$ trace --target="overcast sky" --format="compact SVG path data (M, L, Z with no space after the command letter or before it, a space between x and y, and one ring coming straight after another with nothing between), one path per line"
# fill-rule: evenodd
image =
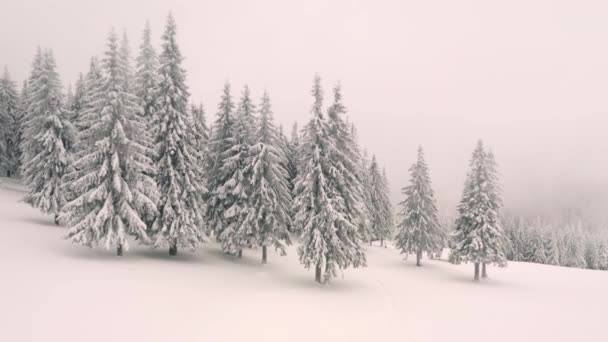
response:
M341 81L349 114L359 128L361 144L387 167L394 202L400 200L400 190L409 180L407 172L420 143L424 148L442 213L451 213L459 198L471 152L480 137L494 150L501 170L507 208L531 213L580 206L602 217L608 210L608 2L604 0L492 0L373 0L291 1L285 0L161 1L5 0L0 13L0 65L7 65L13 77L20 81L27 75L36 46L53 48L64 83L73 83L79 72L86 72L90 57L102 53L110 27L127 30L135 53L146 19L151 22L157 45L167 13L172 10L178 25L178 33L193 99L204 103L208 113L215 114L224 80L231 80L236 95L247 82L257 98L266 86L273 100L276 119L290 131L293 121L307 121L312 101L309 93L314 73L319 72L328 95L336 81Z

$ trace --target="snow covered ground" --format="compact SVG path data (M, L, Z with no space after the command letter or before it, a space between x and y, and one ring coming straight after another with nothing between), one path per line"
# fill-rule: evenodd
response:
M19 202L23 189L12 180L0 179L0 341L376 341L608 341L606 323L608 308L608 272L571 269L543 265L512 263L505 269L489 268L490 280L472 283L472 265L455 266L443 261L424 261L424 267L416 268L411 261L405 262L394 249L367 246L368 268L346 271L344 276L326 287L314 284L312 271L306 271L298 262L294 247L285 258L271 252L268 265L260 265L260 250L246 251L242 260L223 254L215 244L208 244L194 254L182 250L177 257L169 257L167 251L134 246L124 257L116 257L112 252L82 247L61 239L66 230L53 224L52 219Z

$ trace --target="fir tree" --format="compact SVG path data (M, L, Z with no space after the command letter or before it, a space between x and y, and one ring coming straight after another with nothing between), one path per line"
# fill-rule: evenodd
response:
M10 76L7 68L5 68L4 73L0 81L0 167L5 170L7 177L10 177L16 174L20 166L20 149L22 133L21 125L22 121L22 113L20 109L19 96L15 83Z
M204 170L197 162L197 154L194 137L189 133L193 120L188 110L188 91L185 81L185 72L181 65L183 59L176 41L176 25L173 17L169 15L165 31L162 38L163 42L162 52L159 59L160 69L160 79L157 92L158 97L157 112L153 119L154 140L156 155L155 164L157 172L157 182L161 195L158 213L152 229L155 240L155 246L169 245L169 255L177 255L178 246L184 246L194 250L202 241L206 241L204 225L204 206L203 197L207 191L204 185Z
M384 240L390 239L392 234L392 216L390 200L389 200L386 187L375 156L373 156L368 172L369 181L369 202L370 206L369 211L369 221L371 236L371 240L379 240L382 247L384 244Z
M402 210L400 214L401 221L398 226L399 231L396 237L396 246L400 249L402 254L416 254L416 265L419 267L423 252L430 254L437 252L441 247L443 231L441 229L438 219L436 204L427 165L425 161L422 147L419 147L417 161L410 168L410 184L401 191L407 197L404 201L400 203Z
M221 233L228 225L228 221L225 214L228 209L234 200L232 194L226 192L225 185L229 180L231 175L226 172L223 161L224 157L230 155L232 147L235 141L235 120L234 105L230 91L230 84L226 82L223 89L223 94L218 109L217 117L214 125L209 146L210 153L208 159L209 170L208 177L209 196L208 201L208 217L211 227L216 239L219 241Z
M43 108L35 98L38 94L47 92L44 88L46 81L40 78L43 71L43 60L44 58L42 49L39 46L33 61L28 83L27 94L22 94L22 107L23 113L22 130L21 153L21 164L22 166L39 153L41 148L35 140L34 137L38 135L42 129Z
M158 88L159 76L158 58L151 41L151 31L149 23L147 21L143 32L142 41L136 61L136 69L134 86L136 94L140 101L140 105L143 109L142 114L146 122L150 123L154 114L157 97L156 92Z
M246 168L249 153L254 137L253 128L257 122L254 116L255 108L250 96L249 88L245 86L240 99L232 132L232 138L229 142L229 149L222 154L221 165L219 171L225 181L217 191L228 199L224 214L224 225L218 237L224 252L237 255L241 258L243 248L251 246L255 240L254 228L247 219L251 209L251 203L249 199L251 188L251 173Z
M312 118L305 128L301 144L301 168L298 174L295 191L297 195L294 201L295 223L296 231L301 231L301 244L298 249L300 261L306 268L315 267L315 280L320 283L329 281L338 274L338 270L350 267L366 266L365 255L359 244L356 222L351 221L345 198L347 189L339 188L343 181L336 179L344 176L345 171L339 161L334 159L339 152L330 132L331 128L322 111L323 92L321 88L320 77L316 75L312 92L314 104L311 110Z
M207 173L209 169L208 162L208 158L209 150L208 148L210 136L209 129L206 122L206 117L202 103L198 106L194 105L191 106L191 111L194 122L192 128L192 133L195 139L196 150L198 158L197 164L202 167Z
M255 244L262 247L262 263L267 263L267 246L273 246L285 255L285 245L291 243L287 229L290 219L290 211L291 197L288 187L287 171L284 167L282 153L277 147L281 138L274 125L270 99L268 93L264 92L261 103L255 144L250 149L247 162L246 173L251 174L249 201L251 208L245 219L244 225L252 227Z
M155 215L158 192L154 180L146 175L152 169L148 151L140 141L146 128L140 117L141 108L137 103L137 98L125 89L127 73L126 61L119 54L116 34L112 30L108 40L108 48L103 61L103 78L96 96L97 102L94 106L99 110L86 112L83 117L86 129L81 136L91 143L75 163L70 186L76 197L65 205L60 219L66 222L70 228L68 236L72 241L91 247L101 243L107 249L116 247L117 255L123 255L123 249L128 249L127 235L132 235L144 242L149 242L145 221L146 217Z
M336 148L333 152L332 158L336 167L340 172L341 176L334 179L336 187L341 191L344 202L346 219L358 226L364 222L363 209L363 199L362 176L363 170L360 169L359 153L357 145L351 133L351 128L345 118L346 112L346 108L342 101L342 93L340 83L333 88L333 103L328 109L328 121L330 137ZM382 235L379 239L388 238L388 233L387 236Z
M32 141L39 147L39 152L30 159L23 165L24 175L24 183L29 186L29 191L25 196L24 201L46 213L55 215L55 222L58 223L57 217L65 201L62 186L62 179L71 160L71 150L76 138L76 132L69 119L71 113L64 108L61 84L52 53L48 52L44 55L41 74L37 84L39 91L32 95L32 106L36 107L41 114L40 121L40 130L36 136L31 137Z
M473 262L475 266L475 280L479 280L479 264L495 264L502 267L506 266L506 258L504 254L504 235L499 220L500 199L494 171L493 161L489 160L487 152L483 149L483 143L479 141L470 162L470 169L458 210L459 216L456 222L456 229L454 235L455 245L450 254L450 261L454 263ZM486 276L484 271L482 276Z

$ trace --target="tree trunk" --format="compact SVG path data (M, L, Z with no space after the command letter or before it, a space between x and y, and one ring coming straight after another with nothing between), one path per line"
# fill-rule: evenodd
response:
M9 179L11 176L11 171L9 170L6 171L6 175Z
M123 254L123 246L120 242L117 246L117 256L122 256Z
M177 250L178 250L176 242L172 242L169 248L169 255L173 256L177 255Z
M265 246L262 246L262 264L266 264L267 262L267 246L263 245Z
M479 280L479 266L480 266L478 262L475 262L474 265L474 280L477 281Z
M238 251L238 258L242 258L242 249Z
M416 253L416 266L421 266L422 250L420 249L418 249Z
M486 263L482 263L482 267L481 276L483 278L487 278Z
M382 239L380 239L380 245L382 248L384 244L384 240Z
M54 216L54 223L57 225L59 225L59 216L60 215L56 214Z
M320 284L322 284L321 277L321 265L319 264L317 264L315 270L315 281L319 283Z
M373 242L373 241L370 239L369 244L371 247Z

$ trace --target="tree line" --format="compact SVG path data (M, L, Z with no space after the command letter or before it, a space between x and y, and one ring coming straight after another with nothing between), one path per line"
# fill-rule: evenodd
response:
M473 151L452 233L440 224L429 172L422 146L410 171L409 183L402 191L404 199L396 216L390 202L386 170L359 145L355 124L349 121L340 83L333 88L328 102L319 76L315 75L311 91L312 103L308 122L300 129L295 123L289 138L275 122L270 93L266 90L257 102L246 85L236 100L227 81L212 124L208 124L205 108L191 100L178 42L176 21L168 15L159 54L151 42L151 28L146 24L136 58L132 58L127 36L110 31L103 56L91 58L88 72L79 76L74 88L64 93L52 51L39 49L20 93L6 70L0 82L0 165L9 177L19 173L29 189L23 200L68 227L67 239L86 246L114 249L119 256L129 249L129 241L166 248L175 256L180 248L194 250L213 237L225 253L241 257L244 249L260 249L262 263L267 263L269 246L284 254L288 245L297 242L299 261L308 269L314 269L316 282L324 283L339 275L344 268L366 266L364 243L391 241L405 255L414 254L418 266L424 254L433 257L450 246L450 262L474 264L474 279L487 276L487 265L505 266L507 259L520 260L512 229L504 230L500 219L501 193L495 156L480 140Z

